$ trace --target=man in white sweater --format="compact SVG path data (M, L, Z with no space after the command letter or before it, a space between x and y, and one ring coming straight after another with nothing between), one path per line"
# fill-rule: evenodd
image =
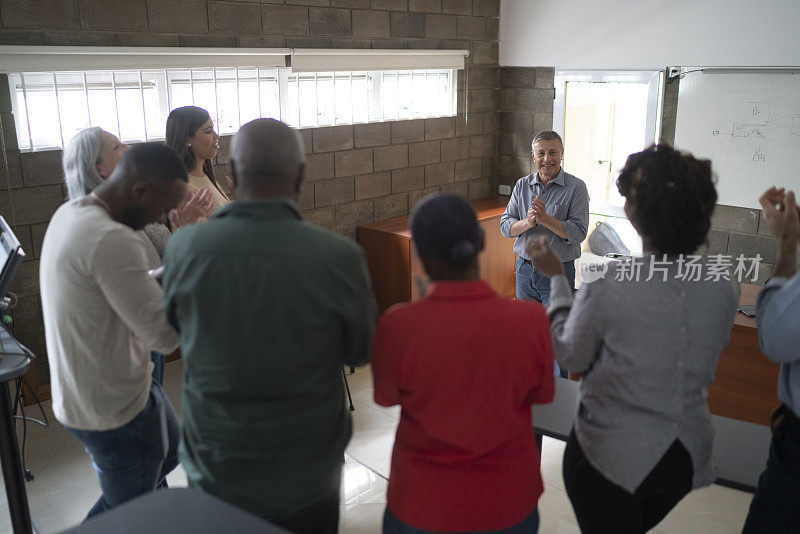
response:
M151 349L167 354L178 348L178 336L168 323L162 305L162 291L157 281L148 275L144 244L135 231L152 222L163 221L167 212L177 206L186 193L187 174L175 151L158 143L144 143L128 150L110 177L87 196L62 205L53 216L44 239L40 263L40 283L55 416L84 447L91 458L103 493L89 513L89 517L165 484L165 477L177 464L178 420L160 385L152 380Z

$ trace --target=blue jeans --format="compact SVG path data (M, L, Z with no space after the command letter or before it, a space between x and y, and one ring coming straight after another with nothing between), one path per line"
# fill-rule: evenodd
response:
M538 508L534 508L531 514L520 523L504 529L488 531L469 531L475 534L534 534L538 532L539 522ZM423 530L406 524L396 517L387 507L384 515L383 526L383 534L435 534L431 531Z
M773 414L772 430L773 434L766 469L759 477L758 486L752 500L742 534L796 532L800 521L800 420L789 413L778 419Z
M161 353L155 352L151 352L151 361L153 362L154 366L152 374L153 380L159 384L159 385L163 386L163 381L165 365L165 355Z
M516 273L516 289L517 299L534 300L540 302L546 308L549 302L550 290L550 278L536 271L530 262L518 256L515 267ZM573 259L572 261L563 263L566 276L570 286L574 293L575 287L575 263ZM566 373L562 371L556 362L554 362L554 375L566 377Z
M549 302L550 290L550 278L536 271L528 260L518 257L516 263L516 289L517 299L521 299L534 300L540 302L546 308ZM574 293L575 281L575 262L573 260L568 262L564 262L564 268L566 276L570 286Z
M160 384L153 382L146 406L133 420L119 428L105 431L92 431L66 428L81 443L91 459L101 487L102 495L89 512L87 519L145 493L166 486L166 476L178 465L177 450L180 433L178 420L173 407L166 397Z

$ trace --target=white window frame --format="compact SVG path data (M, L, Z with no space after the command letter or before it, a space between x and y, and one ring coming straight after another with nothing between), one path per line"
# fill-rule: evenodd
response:
M289 109L288 92L293 89L288 77L302 73L355 71L359 72L427 70L451 71L449 89L452 94L452 110L445 115L424 114L423 117L454 116L457 112L457 69L463 69L468 50L424 50L298 49L196 48L86 47L46 47L0 46L0 72L11 73L51 72L56 73L73 72L84 73L92 71L111 72L114 86L114 72L125 71L141 71L188 69L191 77L192 69L203 68L238 68L255 69L278 67L279 97L281 119L288 123L289 115L296 115L296 128L328 126L320 123L318 113L314 124L304 125L300 123L299 110ZM54 150L62 147L34 147L31 138L29 148L21 147L23 151ZM160 90L158 102L171 108L168 91L164 94ZM381 99L373 90L370 105L371 109L381 105ZM17 107L16 88L11 86L12 106ZM368 113L367 120L374 123L378 121ZM159 138L145 132L146 138L154 140ZM334 124L345 124L336 120L334 103ZM262 76L256 77L260 87ZM381 82L373 77L373 85ZM167 114L161 108L162 118ZM380 119L384 120L382 109Z

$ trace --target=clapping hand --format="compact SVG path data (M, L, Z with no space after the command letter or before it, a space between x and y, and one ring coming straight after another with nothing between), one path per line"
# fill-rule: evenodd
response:
M206 220L213 210L214 203L211 191L207 188L202 188L194 192L188 190L184 199L177 208L169 212L168 217L173 230L185 226Z
M537 221L542 221L547 216L545 203L538 195L532 202L531 211L532 209Z
M546 238L543 236L534 241L529 241L526 247L527 252L535 269L546 276L551 277L561 274L565 274L563 263L561 261L549 245Z
M761 196L759 200L764 212L765 219L769 232L776 238L785 242L796 243L800 237L800 212L797 207L794 192L786 192L784 188L771 187Z

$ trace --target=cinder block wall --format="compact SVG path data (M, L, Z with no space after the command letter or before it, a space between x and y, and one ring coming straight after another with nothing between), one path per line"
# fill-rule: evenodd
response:
M53 1L5 0L0 4L0 44L33 45L124 46L470 49L466 70L459 72L458 117L442 118L302 130L308 158L308 175L299 202L304 218L355 239L357 225L408 213L418 199L434 191L451 191L476 199L496 192L496 170L499 0L265 0L255 1L177 0L57 0ZM40 357L27 379L43 395L50 389L38 285L38 257L49 218L65 199L59 151L22 153L18 152L7 79L0 80L0 113L5 143L5 161L0 160L0 213L12 223L28 255L13 290L22 298L15 312L15 334ZM215 171L222 177L228 172L227 149L230 139L223 137ZM75 313L80 313L80 303L75 304Z

